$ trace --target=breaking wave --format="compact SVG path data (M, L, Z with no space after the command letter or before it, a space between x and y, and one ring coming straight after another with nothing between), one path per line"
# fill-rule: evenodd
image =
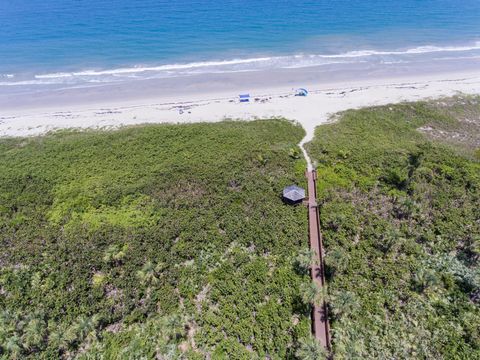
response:
M88 82L96 83L120 81L132 78L138 78L142 79L171 77L207 73L224 73L250 71L258 71L279 68L298 68L357 63L377 60L384 64L391 64L407 62L416 57L440 52L444 56L449 53L470 52L480 49L480 40L470 45L458 46L422 46L401 50L359 50L336 54L300 54L288 56L277 56L227 60L169 64L154 66L143 66L123 67L111 69L91 69L79 71L36 74L27 79L11 74L0 75L0 86L27 85L75 84Z

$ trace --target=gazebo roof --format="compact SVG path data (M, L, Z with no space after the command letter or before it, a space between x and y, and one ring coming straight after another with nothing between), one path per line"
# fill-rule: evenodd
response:
M292 185L285 187L283 191L283 197L288 200L295 202L303 200L305 197L305 190L295 185Z

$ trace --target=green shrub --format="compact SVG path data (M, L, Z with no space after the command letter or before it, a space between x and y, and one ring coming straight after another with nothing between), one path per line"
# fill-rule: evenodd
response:
M0 358L103 358L120 359L143 358L205 358L208 354L254 358L269 356L273 359L292 357L299 337L309 332L309 314L299 295L300 284L308 281L308 275L297 272L293 264L297 255L307 244L307 220L304 208L285 206L280 197L283 187L293 182L304 186L305 162L295 150L304 133L302 128L283 119L246 122L229 121L213 124L159 125L132 127L110 132L94 131L64 131L37 138L0 140L0 270L0 308L11 314L5 326L0 326ZM31 317L38 310L44 315Z
M346 112L334 123L317 127L313 141L306 146L314 162L318 163L318 189L329 293L333 351L333 357L340 359L475 359L480 357L480 344L477 336L480 311L478 306L479 280L479 239L480 167L470 154L474 149L466 149L468 144L454 143L447 139L433 140L416 129L422 126L459 130L465 124L454 117L465 111L475 111L478 118L480 109L469 106L460 112L454 110L457 99L446 99L450 107L437 108L435 101L385 106ZM469 135L478 130L469 128Z

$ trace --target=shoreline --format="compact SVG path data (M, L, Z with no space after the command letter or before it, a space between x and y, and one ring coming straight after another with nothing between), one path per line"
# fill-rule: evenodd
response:
M47 98L34 94L29 96L30 102L19 96L16 101L7 102L8 106L0 106L0 137L40 135L50 131L69 128L101 128L110 129L137 124L160 123L213 122L226 119L245 120L263 118L282 117L299 122L307 132L304 142L310 141L316 126L328 121L332 114L349 109L406 101L412 101L452 95L457 93L480 94L480 67L461 72L446 72L423 75L413 74L389 77L369 75L355 80L341 80L329 82L318 81L318 74L306 73L302 82L294 83L291 77L285 76L276 78L276 74L239 73L217 76L212 75L200 82L190 77L180 80L177 88L168 92L168 83L161 85L158 79L153 85L140 81L131 90L122 93L119 89L93 88L71 89L51 94ZM238 103L237 95L244 92L250 92L252 102L245 104ZM310 93L306 98L293 96L296 87L307 87ZM245 91L245 83L236 82L236 78L256 79L249 89ZM264 81L266 77L277 79L270 82ZM295 71L286 73L295 76ZM149 86L158 86L155 91ZM215 85L222 79L222 85ZM0 104L5 99L0 96Z

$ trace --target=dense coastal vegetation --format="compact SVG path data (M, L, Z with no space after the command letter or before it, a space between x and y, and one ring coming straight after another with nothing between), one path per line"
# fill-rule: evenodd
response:
M296 255L307 247L307 220L305 208L284 205L280 196L283 187L292 183L304 183L304 163L296 145L305 134L302 128L285 120L263 121L203 124L142 126L113 131L60 132L40 138L0 139L0 358L88 358L121 359L178 358L203 359L208 355L216 359L292 358L310 331L309 306L303 303L299 288L310 281L307 273L298 269Z
M305 164L296 145L305 134L301 127L285 120L201 124L140 126L114 131L64 131L37 138L0 139L0 358L158 359L307 359L324 352L310 336L310 304L328 299L335 359L476 359L480 357L480 98L463 96L436 101L400 104L349 111L339 114L335 123L319 126L307 149L318 168L318 198L326 254L328 290L319 291L309 280L308 265L313 256L307 248L307 214L304 207L285 206L280 197L283 186L295 183L305 186Z
M461 96L437 101L409 103L349 111L339 114L336 122L318 127L308 150L318 166L318 191L327 265L332 336L335 359L480 359L480 274L479 267L480 245L480 97Z

